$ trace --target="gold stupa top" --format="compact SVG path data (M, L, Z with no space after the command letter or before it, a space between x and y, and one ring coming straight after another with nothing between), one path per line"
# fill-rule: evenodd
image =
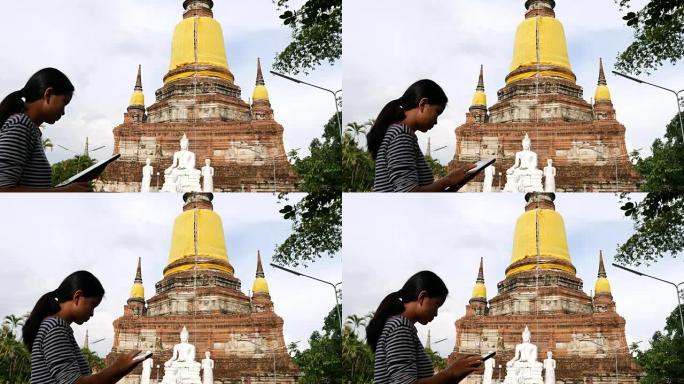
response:
M221 271L233 275L235 269L230 265L224 237L222 222L220 216L214 212L211 202L213 195L209 193L186 193L184 197L185 203L182 214L178 215L174 223L169 258L164 271L164 278L176 273L193 269Z
M556 196L552 193L528 193L525 197L527 201L526 210L517 220L514 235L512 259L506 270L507 277L520 272L536 269L553 270L560 270L575 275L576 270L572 263L568 248L564 222L560 214L556 211L553 202Z
M141 270L141 259L139 256L137 267L136 274L132 288L131 288L129 300L132 299L141 299L144 301L145 296L144 291L144 287L142 283Z
M164 79L165 84L174 80L185 78L196 75L221 78L233 82L234 78L229 69L221 25L212 16L213 0L186 0L183 4L185 11L183 20L176 25L173 35L171 57L169 68L169 72Z
M252 289L252 293L262 293L269 294L269 289L268 284L265 278L265 275L263 269L260 253L258 250L257 259L257 263L256 278L253 284Z
M599 267L597 279L594 289L595 294L611 294L611 290L609 280L608 282L607 276L604 265L602 254L600 250L599 259Z
M483 259L481 256L478 274L475 285L472 292L472 299L486 299L486 287L484 283L483 266Z
M473 96L471 106L486 106L486 97L483 79L483 67L481 64L478 82L475 92Z
M268 90L265 85L259 58L257 58L257 74L255 87L252 96L252 101L263 100L269 100Z
M141 78L141 65L139 65L138 68L136 82L133 93L130 99L129 106L135 106L144 108L145 103L142 85Z
M608 89L601 58L600 57L599 68L599 74L597 86L594 96L594 100L599 101L610 101L611 97L609 89Z
M527 11L524 19L518 26L515 37L513 56L510 68L510 72L506 79L507 84L519 80L533 77L537 75L563 78L574 83L576 78L572 71L567 50L566 38L563 26L555 17L554 9L555 5L555 0L527 0L525 4Z

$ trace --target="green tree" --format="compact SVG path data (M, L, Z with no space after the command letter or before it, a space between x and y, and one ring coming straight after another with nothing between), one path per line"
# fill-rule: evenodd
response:
M52 152L54 146L50 138L46 138L42 140L42 146L44 150L49 148Z
M656 139L651 147L652 155L646 158L636 157L636 168L645 180L642 189L649 192L638 204L628 195L623 195L624 203L621 208L633 220L635 231L627 241L618 247L615 260L620 263L636 265L652 263L667 255L675 257L684 250L684 147L682 143L677 116L667 125L665 139Z
M347 375L345 383L363 384L372 383L373 375L374 355L369 346L364 341L360 340L355 332L350 327L345 327L342 345L342 365Z
M340 384L349 382L344 378L348 375L343 368L340 361L342 354L342 343L339 325L338 308L334 307L325 318L322 330L322 332L314 331L309 338L309 349L301 351L291 345L290 350L293 355L294 360L300 368L302 376L299 380L299 384L316 384L320 383L327 384Z
M283 12L280 16L284 24L290 26L292 33L292 41L277 55L273 67L277 70L295 74L302 72L306 73L326 61L332 64L342 55L342 0L307 0L299 9L293 10L290 6L290 0L273 0L278 10Z
M292 221L292 234L276 247L273 259L276 263L293 266L304 265L325 256L333 257L341 249L342 203L342 191L344 179L341 168L341 148L337 116L333 116L325 126L323 136L312 141L309 147L310 155L302 159L296 155L290 158L301 179L299 190L308 194L298 202L293 204L288 203L287 195L281 195L280 200L286 202L280 212L286 220Z
M641 10L628 12L623 18L629 26L634 29L634 40L624 51L619 53L615 67L619 70L634 74L647 73L660 67L666 60L674 64L684 56L684 3L680 0L650 0ZM619 4L621 11L630 8L631 0L614 0Z
M426 348L425 351L428 356L432 362L433 366L436 371L439 371L446 368L447 366L447 360L446 358L442 358L439 353L434 351L430 348Z
M650 341L650 348L642 352L637 349L633 350L637 361L644 371L645 376L639 381L643 384L678 383L684 383L684 343L678 309L676 307L671 314L667 317L664 332L656 331Z
M81 348L81 352L82 352L92 372L94 373L98 372L106 367L106 365L103 359L99 357L96 353L92 351L88 348Z
M434 176L440 178L438 177L442 177L446 176L447 172L447 167L442 165L439 161L439 160L432 158L432 156L428 155L429 156L425 156L425 158L432 171Z
M29 382L30 372L30 355L27 348L17 339L13 331L6 322L0 328L0 383L24 384Z
M345 132L343 137L342 154L342 170L344 183L343 192L362 192L371 191L373 186L375 164L369 152L359 147L357 140L350 132Z
M77 155L70 159L68 159L52 165L52 182L54 186L66 180L96 163L96 161L85 154L81 155Z

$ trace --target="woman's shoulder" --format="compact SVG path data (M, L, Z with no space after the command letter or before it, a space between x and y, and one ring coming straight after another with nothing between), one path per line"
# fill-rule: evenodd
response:
M10 132L21 133L25 135L40 135L40 130L36 126L34 122L24 113L18 113L10 116L5 122L2 126L2 132Z
M405 124L398 122L399 123L394 123L389 126L387 130L387 134L385 135L391 135L408 134L413 135L413 131L406 126Z
M68 323L64 320L57 316L49 316L43 319L39 327L38 333L50 333L51 331L59 329L60 330L70 331L71 329Z
M384 328L385 331L392 332L398 329L407 329L415 332L415 327L413 323L405 317L401 315L397 315L389 318L386 322Z

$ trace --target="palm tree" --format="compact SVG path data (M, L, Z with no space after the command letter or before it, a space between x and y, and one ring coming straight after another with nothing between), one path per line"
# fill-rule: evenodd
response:
M3 323L9 326L11 332L14 333L14 332L19 326L23 326L25 319L23 316L19 317L12 314L10 315L5 316Z
M352 326L352 330L355 334L359 327L363 326L364 328L366 325L366 318L361 316L358 316L354 314L351 315L346 318L346 323Z
M42 146L44 150L48 148L52 151L54 146L50 138L46 138L42 140Z
M354 138L355 138L361 134L365 134L366 132L366 124L360 124L355 122L347 123L347 127L346 132L348 132L352 133Z

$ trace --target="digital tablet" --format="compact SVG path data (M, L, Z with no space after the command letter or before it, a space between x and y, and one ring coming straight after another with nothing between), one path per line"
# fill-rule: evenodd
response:
M488 166L494 163L496 161L495 157L490 159L486 159L480 160L479 161L475 163L476 167L472 169L466 172L470 174L473 173L477 174L478 173Z
M116 160L120 157L120 154L116 154L102 162L95 164L81 172L64 181L55 187L61 187L77 182L87 182L92 180L99 176L103 172L107 165Z
M151 357L154 354L150 351L146 351L148 352L142 352L137 355L132 359L135 361L142 361L147 359Z

